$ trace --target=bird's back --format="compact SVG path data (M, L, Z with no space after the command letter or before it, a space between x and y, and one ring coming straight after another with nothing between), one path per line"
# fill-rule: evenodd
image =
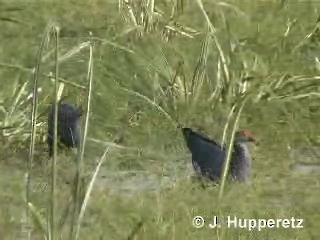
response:
M197 132L193 131L192 130L186 138L187 145L192 155L192 160L194 168L198 171L204 176L211 178L209 179L215 180L219 178L221 174L222 169L225 156L225 150L216 142L208 138Z

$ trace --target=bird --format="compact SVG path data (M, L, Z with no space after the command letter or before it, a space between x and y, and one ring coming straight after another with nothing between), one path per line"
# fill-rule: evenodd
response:
M83 112L81 107L77 107L74 105L69 103L65 103L59 102L58 105L58 117L57 115L58 121L57 132L58 140L64 145L69 148L79 147L80 143L80 119ZM47 142L49 149L49 155L52 156L53 150L54 123L54 119L55 107L53 103L48 118L48 129Z
M226 152L226 147L221 145L215 141L210 139L202 134L187 127L182 127L182 132L188 148L192 156L192 163L194 170L204 177L208 178L214 182L218 181L222 175L223 168L227 153ZM249 130L240 130L236 132L232 155L228 174L230 175L233 180L241 181L242 182L248 180L251 174L251 159L247 143L250 142L255 142L255 139L252 135Z

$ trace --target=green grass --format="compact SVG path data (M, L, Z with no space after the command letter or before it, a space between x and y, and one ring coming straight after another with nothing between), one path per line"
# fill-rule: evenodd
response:
M87 3L55 2L31 3L3 1L0 11L0 127L0 183L2 191L0 199L0 239L27 239L25 220L25 175L28 171L28 156L30 140L32 78L42 37L46 39L40 64L39 81L37 131L31 182L30 201L34 207L31 223L31 239L44 239L44 233L41 229L41 222L45 225L50 214L50 188L51 168L46 145L46 110L54 100L55 44L53 34L44 35L45 28L50 24L60 27L59 50L59 77L64 84L63 95L68 96L66 101L86 105L89 56L89 42L93 40L93 88L83 166L78 201L86 195L83 186L87 187L107 146L111 146L95 181L81 224L78 239L319 239L319 173L304 175L291 171L290 147L316 145L320 143L318 128L319 110L319 30L317 23L319 4L315 1L246 1L231 0L219 3L203 0L203 12L196 1L155 1L155 10L139 1L127 6L123 1L91 1ZM219 187L201 182L193 176L190 157L176 122L201 129L214 139L222 140L225 123L229 123L225 138L229 141L236 113L227 118L234 105L237 112L244 98L246 102L240 117L239 127L250 129L258 140L258 145L250 146L253 158L253 175L249 184L226 184L221 203L218 209ZM57 175L55 192L57 236L68 239L73 216L72 205L68 203L73 192L76 169L75 154L69 151L59 151L57 162ZM236 214L238 218L304 218L304 229L265 229L261 231L241 229L197 229L192 226L192 218L198 214L209 220L218 214L224 216Z

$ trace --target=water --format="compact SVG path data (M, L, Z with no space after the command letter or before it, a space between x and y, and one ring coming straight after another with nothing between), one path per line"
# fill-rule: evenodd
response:
M115 171L113 170L111 171L103 169L100 172L96 181L95 189L99 191L106 191L110 194L118 195L116 194L132 196L140 193L145 191L152 192L157 192L166 188L170 188L174 186L178 181L189 178L194 175L194 171L191 162L191 154L185 154L172 161L167 161L163 163L163 168L162 174L155 173L144 170L135 170Z

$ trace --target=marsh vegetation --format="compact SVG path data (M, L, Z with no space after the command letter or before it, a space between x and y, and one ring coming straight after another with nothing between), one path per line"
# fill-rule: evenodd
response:
M0 12L0 124L1 128L0 145L0 235L2 239L180 239L319 239L320 211L320 176L318 171L306 172L294 171L290 166L297 161L319 164L318 154L292 158L292 152L299 148L317 148L320 143L319 127L320 67L319 3L315 1L218 1L203 0L93 1L73 1L2 1ZM212 138L228 143L236 127L250 129L260 144L250 148L253 159L253 170L250 182L245 184L227 182L219 202L220 187L195 178L191 166L191 159L181 133L177 128L177 122L199 129ZM85 108L81 131L85 140L82 151L59 150L53 169L46 142L48 108L55 100L55 93L66 97L65 101L81 105ZM266 228L261 231L235 228L210 229L206 226L200 229L192 227L192 219L198 215L211 220L214 215L261 219L289 219L293 217L304 219L303 229ZM36 94L37 111L33 113L37 128L32 143L32 114ZM55 86L56 75L59 80Z

